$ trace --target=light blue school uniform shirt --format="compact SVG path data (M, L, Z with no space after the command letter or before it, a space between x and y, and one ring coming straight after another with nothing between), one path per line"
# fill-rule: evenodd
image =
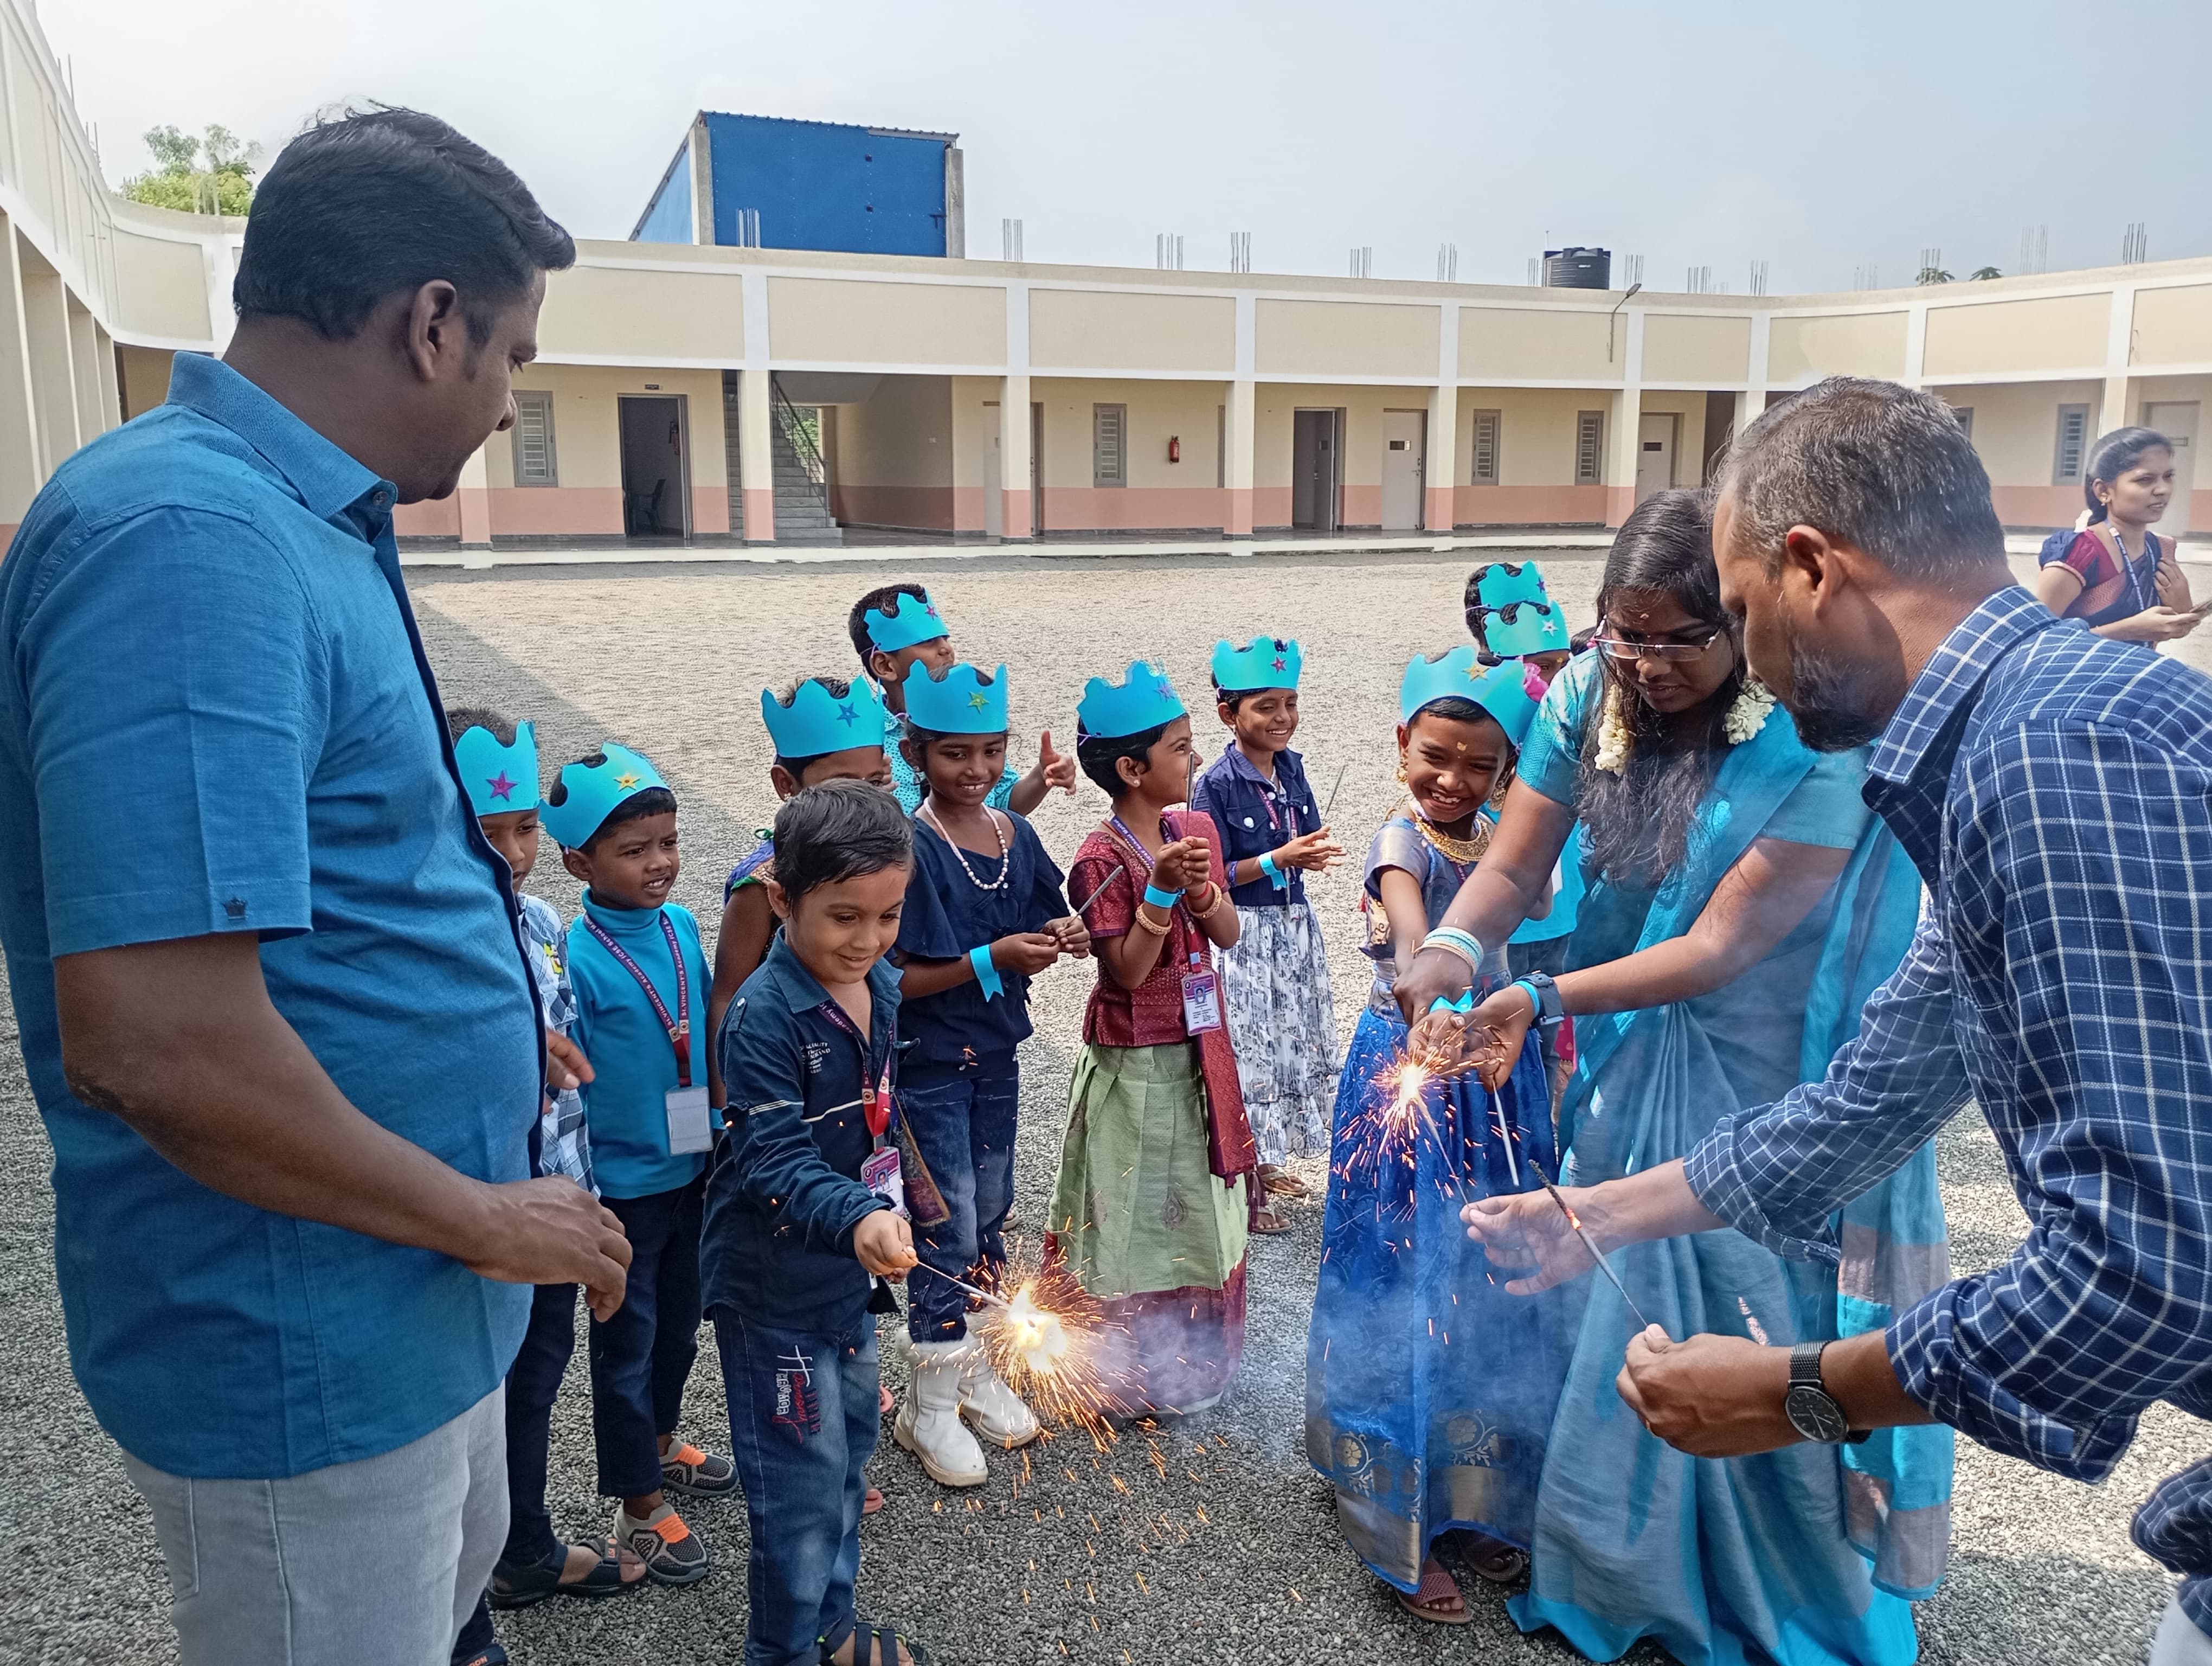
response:
M679 1018L678 988L662 918L673 927L689 987L690 1084L703 1089L708 1085L706 1000L711 976L695 916L673 903L646 910L604 906L586 891L583 914L568 926L568 972L578 1009L572 1037L593 1067L594 1078L580 1088L594 1172L602 1196L629 1200L687 1186L705 1167L705 1154L670 1152L665 1095L681 1083L669 1032L635 977L592 934L586 920L597 923L647 976L671 1019ZM719 1113L709 1116L712 1126L720 1127Z
M56 1264L73 1371L97 1418L129 1454L161 1471L193 1477L277 1478L384 1453L439 1428L499 1386L527 1322L529 1289L484 1280L447 1256L256 1208L189 1179L115 1116L76 1100L64 1081L52 958L116 946L231 932L255 934L270 1000L350 1103L374 1121L463 1173L489 1183L526 1178L528 1134L540 1107L542 1031L504 866L482 837L454 768L437 691L406 599L391 526L395 489L217 361L179 354L167 403L76 453L40 491L0 570L0 930L31 1087L55 1149Z

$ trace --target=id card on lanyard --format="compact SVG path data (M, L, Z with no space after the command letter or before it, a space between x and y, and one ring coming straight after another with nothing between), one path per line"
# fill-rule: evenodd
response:
M713 1136L707 1086L692 1083L690 994L688 977L676 930L664 911L659 919L669 948L677 987L678 1010L672 1017L645 971L597 921L586 914L585 925L594 939L637 982L669 1038L675 1057L678 1085L664 1094L667 1144L672 1155L697 1154L711 1149Z
M1180 977L1187 1033L1193 1037L1224 1027L1218 976L1206 962L1200 948L1194 946L1188 952L1188 963ZM1152 863L1149 854L1117 815L1109 818L1109 823L1134 854L1146 861L1148 875ZM1187 911L1187 904L1179 899L1170 912L1170 918ZM1165 826L1163 830L1180 838L1180 830ZM1199 934L1194 921L1190 928L1194 939ZM1275 812L1268 808L1272 824Z
M850 1017L833 1000L823 1008L827 1017L854 1041L861 1059L860 1097L864 1119L874 1148L862 1164L860 1178L869 1190L885 1199L902 1219L908 1218L900 1148L887 1138L891 1107L890 1059L888 1052L878 1081L871 1085L866 1073L866 1042Z

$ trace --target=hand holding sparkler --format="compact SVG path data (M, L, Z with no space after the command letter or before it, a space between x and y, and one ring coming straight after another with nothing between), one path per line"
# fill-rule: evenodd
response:
M1044 930L1056 939L1060 954L1074 958L1087 958L1091 952L1091 937L1086 921L1079 911L1066 916L1048 921Z
M1494 1091L1503 1086L1520 1056L1525 1038L1536 1016L1528 989L1516 982L1497 991L1468 1013L1462 1024L1458 1044L1473 1061L1473 1069L1485 1085Z
M908 1222L890 1209L877 1209L864 1217L853 1231L854 1256L868 1273L896 1282L903 1279L906 1272L918 1264Z
M1531 1272L1506 1284L1506 1289L1515 1295L1533 1295L1591 1273L1594 1264L1605 1266L1598 1247L1611 1223L1606 1209L1595 1199L1595 1188L1554 1188L1546 1178L1546 1190L1491 1196L1469 1203L1461 1212L1470 1237L1502 1265L1534 1268Z

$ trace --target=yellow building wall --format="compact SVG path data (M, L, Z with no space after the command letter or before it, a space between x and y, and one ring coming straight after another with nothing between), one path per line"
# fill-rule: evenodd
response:
M1611 424L1612 391L1468 387L1459 391L1453 483L1455 524L1466 526L1565 525L1604 524L1607 489L1601 483L1573 484L1578 418L1582 410L1602 410ZM1473 484L1474 413L1483 409L1499 412L1498 483ZM1646 403L1668 397L1653 393Z
M1601 383L1622 380L1628 330L1624 319L1611 320L1611 354L1608 357L1608 314L1559 308L1462 307L1460 313L1459 374L1462 379L1574 380Z
M1006 291L998 288L777 277L769 281L771 352L779 360L862 363L1003 365L1006 356Z
M1235 363L1235 301L1229 297L1033 289L1030 295L1030 363L1037 368L1211 371L1229 374Z
M118 289L118 328L131 333L193 342L207 338L210 332L204 258L201 246L145 236L118 227L112 238Z
M1261 299L1256 301L1255 364L1261 374L1435 377L1438 361L1442 312L1435 307Z
M886 376L869 400L836 406L834 450L830 459L831 514L842 523L949 531L956 529L957 446L950 378L923 376Z
M2054 483L2058 410L2062 404L2087 404L2094 432L2100 431L2098 408L2102 394L2101 382L2086 381L2019 384L1987 384L1930 388L1954 408L1972 409L1972 441L1991 480L1993 499L2001 521L2010 526L2057 526L2070 524L2085 506L2081 484Z
M2138 365L2212 363L2212 284L2141 289L2135 296L2130 362Z
M118 349L121 385L120 391L123 416L127 421L156 407L167 400L173 354L168 350L124 345Z
M1906 313L1898 312L1773 318L1770 324L1767 379L1771 383L1786 387L1835 374L1892 379L1904 375L1909 320Z
M2105 363L2111 295L2103 293L1930 307L1928 318L1923 374L1932 380L1951 375L2021 373L2051 368L2097 366Z
M1044 405L1040 530L1046 532L1218 529L1226 525L1228 495L1219 485L1218 437L1227 386L1216 382L1115 380L1042 377L1031 379L1031 399ZM1093 406L1103 403L1126 405L1126 484L1116 488L1093 485ZM1167 460L1170 437L1180 441L1180 462Z
M1646 382L1686 382L1708 386L1741 383L1748 380L1752 325L1749 317L1718 317L1653 314L1644 318L1641 377Z
M736 274L580 266L549 275L539 326L539 349L542 356L626 359L646 364L685 360L734 362L745 356L741 285Z
M681 396L684 398L691 528L696 534L720 534L730 532L720 372L548 364L541 362L526 367L515 378L515 390L551 392L556 485L515 485L511 434L495 435L484 450L492 536L505 537L620 536L624 532L618 402L621 394Z
M1427 388L1261 383L1255 391L1253 520L1255 529L1288 528L1292 521L1295 414L1300 409L1337 409L1344 413L1340 435L1340 525L1351 529L1378 527L1382 520L1382 475L1385 441L1383 414L1386 410L1427 410L1431 392Z

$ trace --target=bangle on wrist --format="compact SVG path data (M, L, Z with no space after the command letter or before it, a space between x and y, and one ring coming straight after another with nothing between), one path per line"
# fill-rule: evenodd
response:
M1153 936L1164 938L1167 935L1171 925L1167 921L1156 922L1139 910L1133 916L1135 926Z
M1211 885L1212 900L1202 909L1193 903L1192 909L1194 918L1202 921L1210 918L1218 911L1225 899L1225 891L1218 885Z
M1431 931L1423 940L1421 948L1442 948L1466 961L1471 974L1479 974L1484 953L1483 945L1470 933L1455 927L1439 927Z
M1182 890L1166 890L1155 884L1148 883L1143 895L1143 901L1160 909L1171 910L1185 894Z
M1274 888L1278 890L1288 889L1289 876L1282 872L1275 862L1273 851L1262 854L1257 860L1261 873L1267 876Z
M976 982L984 993L987 1000L1000 996L1003 992L1003 984L998 970L993 961L991 945L984 943L969 952L969 958L974 970Z

